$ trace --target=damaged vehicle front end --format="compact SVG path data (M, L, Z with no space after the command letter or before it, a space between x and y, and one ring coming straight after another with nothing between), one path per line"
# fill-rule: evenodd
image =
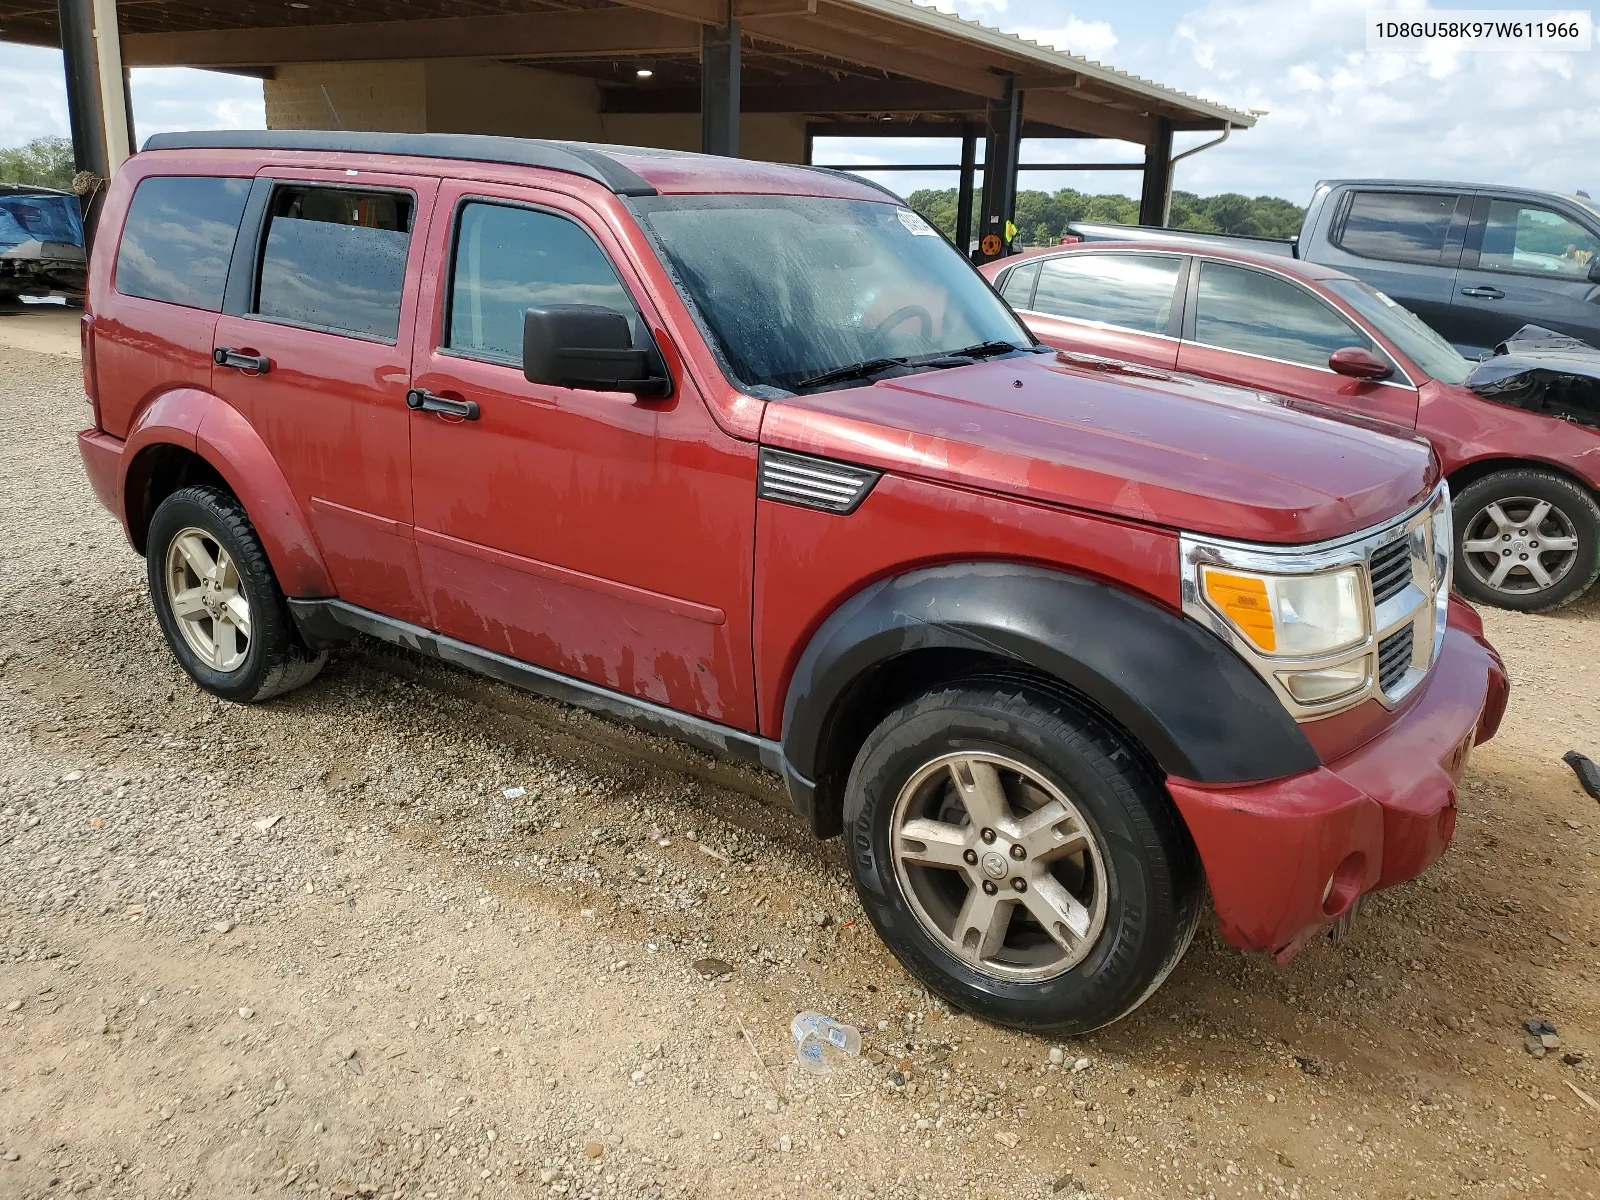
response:
M83 297L86 269L83 224L79 199L72 193L28 185L0 183L0 301L23 296L66 295L70 300Z
M1494 354L1478 363L1464 381L1466 386L1481 398L1600 430L1600 351L1582 340L1528 324L1495 348Z

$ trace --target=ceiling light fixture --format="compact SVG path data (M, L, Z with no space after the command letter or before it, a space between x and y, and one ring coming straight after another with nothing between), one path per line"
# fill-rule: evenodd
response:
M636 77L640 79L648 79L653 77L654 73L652 69L648 68L640 68L636 70Z

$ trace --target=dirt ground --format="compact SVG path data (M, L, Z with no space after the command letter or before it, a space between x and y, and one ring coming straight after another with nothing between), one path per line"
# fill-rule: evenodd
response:
M1600 1190L1600 1115L1574 1089L1600 1100L1600 906L1594 889L1600 812L1559 759L1571 747L1600 757L1600 595L1553 617L1487 617L1515 681L1502 735L1472 758L1455 846L1424 878L1381 895L1347 942L1314 945L1287 966L1231 951L1207 927L1163 989L1128 1021L1063 1047L986 1026L928 999L885 952L856 905L837 845L814 843L781 802L775 781L370 642L340 653L313 686L258 709L219 704L193 688L164 648L145 595L143 567L89 493L71 436L88 418L72 359L0 348L0 1198L90 1196L1049 1197L1595 1197ZM786 1024L811 1007L863 1028L864 1057L818 1079L797 1073ZM1536 1058L1526 1047L1529 1017L1553 1022L1562 1045Z

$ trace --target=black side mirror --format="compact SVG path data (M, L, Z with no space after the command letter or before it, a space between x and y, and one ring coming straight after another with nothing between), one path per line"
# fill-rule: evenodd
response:
M523 370L528 381L582 390L629 392L639 396L660 397L670 395L673 384L655 347L635 347L627 316L603 306L576 304L554 304L526 310L523 333Z
M1592 254L1588 265L1587 278L1590 282L1600 284L1600 250Z

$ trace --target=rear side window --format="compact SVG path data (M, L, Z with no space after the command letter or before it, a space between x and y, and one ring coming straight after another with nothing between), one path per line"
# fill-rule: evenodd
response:
M116 263L115 286L120 293L212 311L220 311L229 263L251 181L237 178L155 176L142 179L136 190L124 225Z
M607 307L628 317L637 340L642 331L636 307L607 257L587 232L570 219L537 210L477 202L463 205L458 222L446 347L476 357L521 363L523 319L527 308L549 304L587 304Z
M1181 260L1173 256L1110 254L1082 254L1049 259L1043 263L1032 305L1035 311L1060 317L1110 324L1145 333L1167 334Z
M1017 267L1010 271L1003 282L1000 293L1014 308L1025 309L1030 308L1034 285L1039 273L1040 266L1037 262Z
M396 340L414 205L412 194L312 187L282 187L272 195L255 311L259 316L287 323L351 333L385 341Z
M1373 343L1317 297L1293 282L1259 271L1207 261L1202 264L1196 299L1195 342L1202 344L1325 369L1332 352L1346 346L1362 347L1387 358Z
M1440 264L1450 232L1457 201L1454 195L1378 192L1355 192L1336 243L1344 250L1360 256L1390 261L1430 265Z

